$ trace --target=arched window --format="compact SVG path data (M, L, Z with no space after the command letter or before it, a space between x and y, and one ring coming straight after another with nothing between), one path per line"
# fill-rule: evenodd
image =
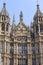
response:
M2 23L2 31L6 30L5 29L5 25L6 24Z
M38 26L36 24L36 34L38 34Z
M9 25L7 23L6 30L7 31L8 31Z
M5 21L6 20L5 16L2 16L2 20Z

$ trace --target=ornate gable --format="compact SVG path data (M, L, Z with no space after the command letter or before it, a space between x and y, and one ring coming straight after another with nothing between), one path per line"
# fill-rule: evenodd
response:
M20 22L17 26L16 31L17 29L17 33L24 34L26 33L26 35L28 31L26 25L22 22Z
M16 33L20 35L24 35L27 34L28 30L26 26L23 22L23 14L21 10L20 15L20 21L18 25L17 26L16 30L17 32Z

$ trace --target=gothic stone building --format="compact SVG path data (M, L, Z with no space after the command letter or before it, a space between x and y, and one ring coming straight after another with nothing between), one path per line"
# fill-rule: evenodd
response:
M15 24L15 19L13 16L13 20L11 28L10 25L10 18L8 13L6 9L6 3L3 3L3 7L1 12L0 13L0 65L43 65L43 14L40 10L39 6L37 3L37 8L36 12L34 16L33 23L31 23L30 27L25 25L23 22L23 14L21 10L20 15L20 21L18 25Z

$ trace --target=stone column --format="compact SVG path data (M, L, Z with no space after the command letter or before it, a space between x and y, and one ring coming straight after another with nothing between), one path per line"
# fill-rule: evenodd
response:
M42 65L42 46L41 48L42 45L40 41L40 64Z
M1 56L1 52L0 54L0 64L3 65L2 57Z
M36 36L36 26L34 26L34 32Z
M18 48L17 44L14 44L14 54L17 54L18 52Z
M10 60L11 59L7 58L7 65L10 65Z
M1 27L2 27L0 22L0 35L1 33Z
M18 52L18 44L16 42L14 45L14 65L18 65L18 60L17 56Z
M40 36L40 24L38 24L38 29L39 31L38 32Z
M9 23L8 29L9 35L10 33L10 25Z
M14 58L14 65L18 65L18 59L16 58Z
M7 43L7 54L10 54L10 43Z
M5 33L4 42L5 47L4 45L4 51L6 54L6 25L5 23L5 28L4 35Z
M41 45L41 41L39 44L40 53L42 53Z
M28 60L28 65L32 65L32 55L31 48L31 44L27 44L27 45L28 57L27 56Z
M6 57L4 57L4 61L3 65L7 65L6 64L7 60L6 62Z

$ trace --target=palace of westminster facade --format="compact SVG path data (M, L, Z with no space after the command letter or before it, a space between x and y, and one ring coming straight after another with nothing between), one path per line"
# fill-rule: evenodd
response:
M13 20L11 28L10 25L10 18L8 13L6 9L6 3L3 3L3 7L1 12L0 13L0 65L43 65L43 14L40 10L38 3L37 5L37 9L33 19L33 23L29 26L31 27L25 25L23 22L23 14L21 10L20 15L20 21L18 25L15 24L15 19L13 16Z

